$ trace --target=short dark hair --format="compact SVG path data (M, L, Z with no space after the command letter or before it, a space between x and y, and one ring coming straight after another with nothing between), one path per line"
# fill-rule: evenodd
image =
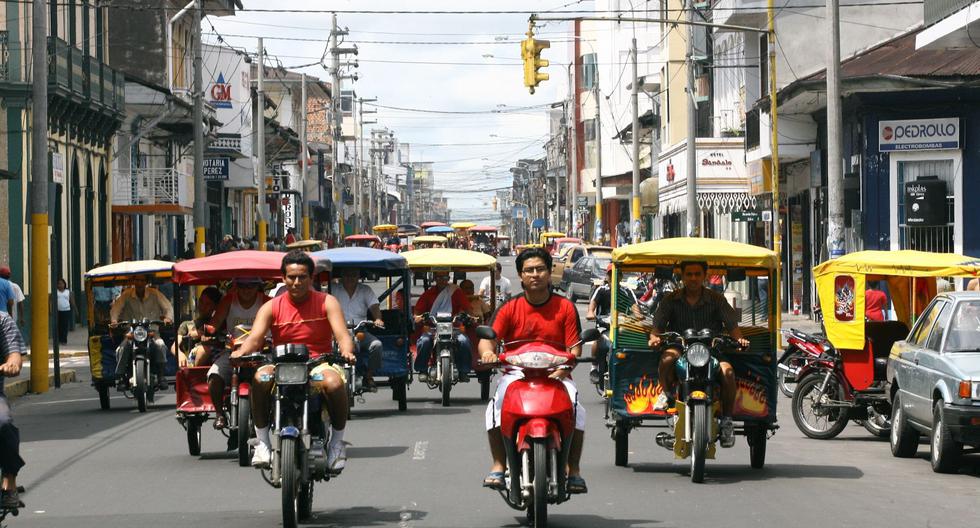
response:
M209 286L202 291L200 297L206 297L212 300L216 304L220 302L222 295L220 291L217 287L213 286Z
M498 271L502 271L502 266L500 262L499 261L495 264L497 272Z
M703 261L682 261L679 266L681 273L683 274L686 267L694 265L701 267L703 272L707 275L708 267L707 262Z
M283 258L281 266L281 272L285 277L287 266L297 264L306 266L309 274L312 277L314 273L314 263L311 257L305 252L298 249L288 251Z
M518 255L515 262L517 271L520 274L523 270L523 266L525 261L532 258L539 258L543 260L549 271L552 269L552 257L544 248L532 247L524 250Z

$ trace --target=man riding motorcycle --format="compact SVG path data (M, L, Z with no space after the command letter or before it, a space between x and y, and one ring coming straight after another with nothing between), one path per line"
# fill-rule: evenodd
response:
M7 313L0 312L0 474L2 474L2 497L0 497L0 509L15 509L21 506L16 479L20 470L25 464L19 453L20 438L18 429L13 423L10 407L3 391L5 376L15 377L22 371L22 355L26 350L21 334L14 321Z
M454 316L462 312L467 312L469 301L463 291L455 285L450 284L450 275L448 271L437 271L433 273L435 284L421 295L414 308L415 323L419 324L423 322L422 314L450 313ZM456 336L458 347L454 361L457 369L460 383L469 381L468 374L471 369L471 344L464 333L460 333ZM416 344L417 356L414 364L416 372L427 376L429 359L433 351L435 339L433 331L422 333Z
M708 268L706 261L684 261L680 265L683 286L669 294L662 300L653 318L653 330L650 334L648 344L651 348L658 347L662 341L660 334L669 331L681 333L688 329L698 330L708 328L717 334L725 330L744 347L750 344L741 334L736 313L723 295L703 286ZM722 417L720 421L720 442L723 447L731 447L734 443L734 427L732 421L736 392L735 377L731 362L720 360L720 374L722 409ZM670 398L674 391L677 378L675 365L683 351L673 346L664 350L659 363L659 379L662 390L654 406L657 411L669 409Z
M612 293L611 284L613 267L610 263L606 269L606 275L603 285L595 289L591 297L586 317L587 320L594 320L598 317L608 317L611 313L611 305ZM607 367L608 339L599 339L594 345L592 354L596 361L590 370L590 381L594 384L598 383L600 377L604 375ZM627 299L634 316L638 318L642 316L637 298L632 290L621 285L617 285L619 297Z
M567 298L552 294L550 287L552 263L551 255L541 247L524 250L517 258L516 264L523 287L523 295L512 297L496 311L492 326L500 341L506 343L519 340L537 340L564 344L575 357L581 356L581 345L573 346L579 342L580 322L576 308ZM490 472L483 483L484 487L502 491L505 485L506 454L500 427L501 408L508 385L524 376L517 367L508 367L498 383L496 391L486 410L486 425L493 463ZM584 438L585 410L577 398L577 389L569 378L570 370L560 369L552 374L553 378L562 380L572 402L575 402L575 432L572 437L568 461L568 490L572 493L586 493L587 487L579 468ZM497 362L497 340L480 340L481 361L485 363Z
M332 291L342 310L345 320L357 324L368 319L369 314L375 326L383 329L384 325L378 299L372 289L365 284L359 282L360 274L359 270L354 268L346 268L341 271L339 284ZM381 341L375 336L365 331L361 340L356 344L355 353L357 357L356 374L363 377L363 386L366 391L377 391L369 359L373 357L380 361L383 346Z
M353 351L353 342L347 329L339 303L332 295L314 290L312 286L314 263L306 253L300 250L292 250L283 257L281 271L287 292L262 305L255 318L250 334L240 348L231 354L231 359L256 353L262 350L267 332L271 331L273 346L284 344L304 344L308 349L312 359L331 353L333 339L337 341L340 355L352 363L356 361ZM344 372L341 367L328 363L322 363L310 372L310 383L323 395L330 417L331 431L328 449L328 468L333 473L339 473L346 464L346 447L343 441L348 409ZM268 467L271 461L270 417L274 370L272 364L257 369L251 395L252 415L258 440L252 462L253 467Z
M235 340L243 336L240 325L251 325L261 306L270 299L262 292L263 281L256 277L243 277L234 279L234 288L219 302L210 324L216 329L230 333ZM207 375L209 391L218 413L214 423L215 429L221 429L227 426L228 420L219 402L223 401L225 387L231 383L232 371L228 349L211 348L208 358L198 358L197 365L205 365L209 358L211 366Z
M123 291L110 308L110 320L113 327L121 321L126 321L146 319L162 321L166 324L171 324L174 316L172 303L156 288L147 288L148 278L143 276L135 276L132 287ZM158 390L164 390L168 387L165 375L166 353L165 343L158 335L149 341L148 346L152 366L157 376ZM117 349L117 385L121 391L128 386L132 359L133 344L131 339L125 338Z

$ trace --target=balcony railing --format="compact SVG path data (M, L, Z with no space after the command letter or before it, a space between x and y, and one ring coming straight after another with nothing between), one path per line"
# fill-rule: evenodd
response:
M9 46L9 35L8 31L0 31L0 81L7 81L10 77L10 69L9 62L10 57Z
M212 140L208 145L208 149L215 151L228 151L241 152L242 140L240 136L220 136Z
M63 40L48 36L49 69L48 74L48 83L54 95L61 95L84 101L90 101L114 112L123 112L125 104L125 80L123 74L98 61L95 57L87 56L80 50L70 46Z
M113 176L113 206L176 206L188 208L192 206L191 194L190 190L192 182L190 176L175 169L138 169L130 171L115 172Z
M923 6L924 25L929 25L933 24L966 7L976 2L976 0L925 0Z

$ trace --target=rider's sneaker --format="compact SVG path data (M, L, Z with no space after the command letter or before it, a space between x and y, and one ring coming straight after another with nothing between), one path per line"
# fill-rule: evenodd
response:
M345 466L347 458L346 455L346 444L342 442L339 442L335 445L332 441L328 449L328 455L327 464L328 470L331 474L336 475L340 474L343 470Z
M269 468L271 463L271 452L268 446L261 442L258 442L254 449L254 453L251 462L252 467L259 468Z
M659 394L653 408L656 411L667 411L670 407L670 399L667 393L664 391Z
M597 367L593 366L590 370L589 374L590 382L595 385L599 384L600 380L600 374Z
M468 383L470 380L468 373L460 372L457 377L459 383Z
M168 389L169 385L166 379L165 378L158 381L156 388L159 391L164 391Z
M722 447L727 448L733 447L735 443L734 428L732 420L730 417L724 417L720 419L719 430L719 440Z
M21 503L18 491L17 489L4 490L2 500L0 500L0 506L4 509L16 509L21 507Z
M425 383L429 380L427 374L423 373L419 372L421 373L417 373L418 382Z

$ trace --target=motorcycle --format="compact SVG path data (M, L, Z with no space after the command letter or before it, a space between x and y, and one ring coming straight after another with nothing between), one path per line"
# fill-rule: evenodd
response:
M597 316L595 319L595 329L599 334L593 346L592 357L596 358L597 368L597 376L590 376L590 380L593 384L598 395L604 398L606 397L606 388L608 385L608 355L612 349L612 344L609 337L610 321L609 316ZM603 360L599 360L596 355L596 352L601 345L605 349L605 355Z
M126 396L136 400L139 412L146 412L148 404L154 402L158 376L151 371L151 355L149 349L150 342L157 337L157 332L151 329L151 325L166 325L164 321L143 319L119 323L115 326L129 326L129 330L125 335L125 339L132 343L132 349L130 370L129 387L125 392Z
M517 346L516 350L500 354L500 361L522 369L524 377L511 383L505 392L501 415L501 432L506 450L508 469L505 475L506 489L499 492L509 507L526 512L528 522L535 527L546 527L548 504L559 504L571 498L566 486L567 475L565 470L571 446L571 437L574 431L575 405L561 381L549 377L557 368L573 368L577 360L562 344L522 340L499 344L501 348L512 345ZM482 339L496 339L496 334L491 327L479 326L475 334ZM588 329L581 334L579 343L593 341L600 336L596 329Z
M690 474L692 482L699 483L704 481L706 458L714 458L715 444L719 437L720 424L717 417L720 413L721 399L719 354L737 351L740 347L737 340L725 334L716 335L708 329L697 331L688 328L683 335L673 332L663 333L664 346L678 346L684 351L676 364L678 375L677 413L673 434L662 432L657 434L656 443L683 458L690 457ZM753 468L761 468L764 463L767 435L765 429L744 427L744 432L749 436L750 463Z
M429 356L428 373L426 382L430 389L438 388L441 392L441 404L445 407L449 406L452 386L460 381L458 370L455 364L455 355L459 345L457 338L462 332L459 327L464 327L473 323L473 318L464 312L460 312L455 317L447 313L440 313L433 315L429 313L422 314L423 320L430 326L435 328L433 353Z
M850 420L855 420L873 435L884 438L889 436L891 428L891 412L886 375L887 357L893 343L906 337L909 331L903 322L896 321L866 322L865 350L843 351L827 344L816 358L811 358L801 366L796 378L798 383L793 395L793 417L797 426L806 436L816 439L830 439L840 434Z
M833 348L832 344L824 337L820 335L810 334L791 328L785 328L780 331L789 343L777 363L777 385L780 391L786 396L792 398L796 387L799 373L804 365L818 358L828 349Z
M314 482L326 481L335 476L328 469L327 446L329 442L329 428L324 425L329 421L323 417L327 413L321 403L321 396L310 388L309 380L317 381L317 376L311 376L311 370L324 362L347 364L340 355L333 354L310 360L307 346L299 344L276 345L273 352L275 394L272 430L272 461L269 468L262 470L263 478L272 486L281 489L282 501L283 527L295 528L298 522L308 519L312 513Z

